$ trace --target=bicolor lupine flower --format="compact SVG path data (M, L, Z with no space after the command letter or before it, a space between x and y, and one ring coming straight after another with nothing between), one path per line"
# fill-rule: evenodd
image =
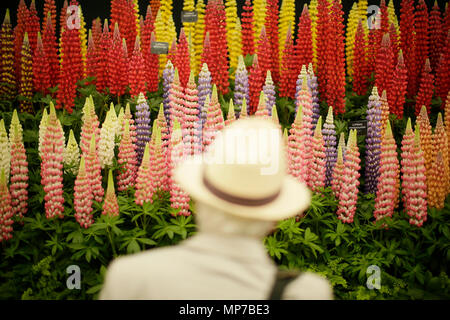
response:
M389 120L389 105L388 103L386 90L383 90L382 94L380 98L381 110L381 133L383 133L386 131L387 123Z
M182 131L183 133L183 138L186 155L191 155L201 153L202 147L201 142L199 137L201 134L201 124L199 116L198 99L198 92L196 84L194 78L194 73L191 71L187 85L185 89L184 97L183 101L184 103Z
M143 158L138 170L136 179L135 188L136 189L135 196L135 203L142 206L146 202L153 203L153 191L152 186L153 182L152 165L150 161L149 143L147 143L145 147L144 152Z
M429 206L439 209L443 209L445 200L447 193L447 189L449 178L447 166L444 162L443 157L443 153L439 151L436 155L436 157L433 162L429 177L427 177L428 195L428 202Z
M91 138L94 134L96 137L96 145L99 145L100 135L101 137L98 118L95 112L95 107L93 103L92 97L88 97L85 102L82 119L83 123L81 130L80 147L83 154L87 154L89 151Z
M336 139L336 134L334 122L333 111L332 107L330 105L328 112L322 131L324 141L326 150L325 149L326 159L326 171L325 175L326 177L325 182L325 186L331 186L332 176L333 172L336 161L337 154L336 147L337 142Z
M106 117L102 125L100 132L100 138L98 146L98 156L100 164L102 169L107 166L109 167L113 165L114 152L115 144L115 137L117 129L117 124L113 122L113 116L111 110L107 112Z
M346 149L345 136L344 132L341 132L338 146L341 146L343 156L344 162L345 160L345 155Z
M14 34L11 23L10 18L9 9L7 9L0 33L0 42L2 45L0 49L0 56L2 60L0 71L0 95L6 99L13 99L16 89L16 82L14 64Z
M118 216L119 214L119 208L117 198L115 193L114 182L112 173L112 169L110 169L108 175L108 182L107 189L103 206L103 210L102 213L103 215L112 216Z
M86 170L93 195L95 201L100 202L102 201L104 194L104 190L102 186L101 164L100 163L99 157L97 153L96 140L95 133L91 139L89 151L85 156L86 166Z
M230 99L228 111L227 118L227 120L225 120L225 124L226 126L229 125L235 121L236 121L236 117L234 107L233 101L234 100Z
M266 106L270 116L271 114L272 116L272 109L275 105L275 87L274 83L272 79L271 72L272 71L268 70L264 86L263 87L263 91L267 100Z
M143 93L141 92L138 97L137 101L135 118L136 126L137 141L136 146L137 159L137 163L139 166L142 160L145 147L145 145L150 141L151 131L150 109L146 99Z
M313 123L314 129L320 115L319 95L317 77L315 76L312 63L309 63L308 68L308 86L310 90L312 99L313 121Z
M32 58L32 54L28 37L28 33L25 33L21 50L21 58L20 67L21 65L20 74L20 79L18 89L18 94L26 98L26 99L20 101L20 111L23 112L33 113L33 108L32 104L31 99L33 95L33 79Z
M63 186L63 171L64 149L64 133L61 124L57 118L55 109L53 103L50 103L50 111L42 144L41 182L44 187L45 194L45 207L47 219L58 217L59 218L63 218L64 207Z
M0 121L0 170L3 168L5 172L5 176L7 181L9 181L11 156L9 139L8 138L8 134L5 127L4 121L2 118Z
M345 168L344 163L343 155L342 144L339 144L338 149L337 156L337 160L335 165L333 169L331 184L331 187L336 200L339 200L341 196L341 187L343 179L344 169Z
M210 96L212 87L211 80L211 73L209 72L208 67L206 63L204 63L201 70L199 74L198 83L198 100L200 115L201 115L202 125L203 127L205 120L206 122L206 113L207 105L205 108L205 103L206 97Z
M312 157L311 166L309 169L309 179L311 182L311 188L314 192L318 192L320 188L325 188L326 170L326 152L324 140L322 133L322 119L323 118L319 117L312 141Z
M303 122L303 109L301 105L297 111L295 119L289 131L290 134L288 138L287 148L288 166L288 173L294 177L301 182L307 182L308 176L308 165L307 152L305 152L305 147L307 139L305 139L305 132Z
M374 216L377 221L386 217L392 217L394 210L398 203L400 179L399 176L399 172L400 168L396 150L397 146L391 130L390 122L388 120L386 127L385 133L381 144L380 165L379 171L378 186L375 202Z
M47 127L48 115L47 109L44 109L40 123L39 128L39 142L38 149L39 155L42 159L42 144L46 128Z
M160 106L159 112L157 118L154 120L158 123L157 124L161 131L162 146L164 151L166 150L169 143L169 131L166 119L164 113L164 107L162 102Z
M169 154L170 160L168 165L169 171L169 175L170 195L171 207L177 211L178 215L182 215L186 216L190 215L189 208L189 203L190 199L188 194L174 181L173 176L173 171L176 166L183 158L184 154L184 150L181 127L178 121L175 119L173 126L169 148Z
M152 193L154 194L160 190L166 191L170 191L170 186L168 182L168 175L167 156L168 152L162 142L162 133L161 128L159 125L159 121L155 119L153 128L152 139L150 145L150 160L152 171Z
M337 213L338 219L345 223L352 223L354 215L356 211L357 200L358 194L360 162L358 146L357 145L357 139L356 130L350 131L346 154L346 156L342 178L342 182L340 186L340 193Z
M242 102L242 104L241 111L239 115L239 119L248 117L247 104L245 97Z
M223 129L225 125L224 120L223 114L221 108L218 98L217 89L215 85L213 85L213 89L211 99L207 111L207 119L203 128L203 150L205 151L207 148L213 141L218 132Z
M249 99L249 84L248 73L244 61L242 54L238 59L238 64L235 75L235 83L234 100L235 108L236 112L240 112L242 106L242 102L244 98L248 101Z
M264 92L265 91L261 91L259 100L258 107L254 115L257 116L263 117L264 118L268 118L270 117L268 109L266 105L266 98Z
M128 119L125 119L125 127L119 148L118 163L122 166L122 170L119 173L117 177L118 191L126 191L129 187L134 186L136 176L137 168L137 156L135 150L135 146L132 140L130 133L130 123Z
M80 154L79 147L74 136L73 130L71 129L69 134L69 138L64 151L64 159L63 157L64 166L67 172L69 172L75 176L77 175L79 166L80 158Z
M136 130L135 121L133 118L130 107L129 103L126 104L124 115L123 118L121 125L121 136L123 136L123 133L125 129L125 123L127 119L129 123L129 130L132 143L135 145L137 141L137 134Z
M87 229L89 227L94 223L92 212L93 210L92 206L94 198L88 173L86 169L84 156L81 156L80 167L75 181L74 192L74 203L75 217L80 226Z
M12 237L13 228L12 226L14 222L12 218L14 214L11 205L11 197L10 193L8 189L7 181L4 168L1 168L0 183L0 243L4 241L9 241Z
M170 128L176 118L181 126L183 126L184 120L184 115L183 111L184 103L184 89L181 85L177 69L175 69L175 73L174 78L171 84L170 93L169 97L170 101L169 105L170 107Z
M365 191L368 193L376 193L378 183L380 154L381 140L381 105L376 85L374 86L368 103L367 114L367 129L366 144L365 169Z

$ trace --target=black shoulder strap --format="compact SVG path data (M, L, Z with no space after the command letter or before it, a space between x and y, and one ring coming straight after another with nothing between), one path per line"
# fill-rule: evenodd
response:
M301 272L297 271L283 271L279 270L276 275L276 278L270 294L269 296L269 300L281 300L283 294L285 289L289 284L300 276Z

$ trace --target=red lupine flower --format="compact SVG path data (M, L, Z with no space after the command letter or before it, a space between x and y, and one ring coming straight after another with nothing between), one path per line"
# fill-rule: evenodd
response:
M96 135L94 133L90 142L89 153L84 153L86 164L86 171L89 181L93 196L95 201L101 202L103 198L104 192L102 185L101 166L97 151Z
M0 244L2 241L6 241L12 238L13 227L12 226L14 222L12 219L13 215L11 204L11 196L9 192L5 175L4 168L1 169L0 184Z
M1 42L0 53L1 60L0 67L0 96L3 96L6 100L10 100L14 99L16 88L16 80L14 68L15 59L14 56L14 37L11 23L10 18L9 9L7 9L0 33L0 44Z
M26 31L28 34L31 49L32 53L34 53L36 49L37 45L37 35L41 28L40 23L35 4L35 0L32 0L30 5L28 18L26 24Z
M97 49L94 42L91 30L89 30L88 43L86 61L87 59L86 66L86 73L87 77L97 77L97 73L98 59ZM96 83L96 79L94 79L91 83L91 84L95 84Z
M64 28L65 29L66 29L67 21L67 12L68 4L67 0L64 0L63 6L62 6L60 14L60 22L59 26L60 34L62 34Z
M49 68L47 71L50 77L50 87L54 87L58 84L60 67L58 57L58 49L56 39L54 24L56 24L56 20L53 20L50 11L47 16L45 26L43 26L42 41L46 57L47 57Z
M152 15L153 19L155 19L158 11L160 7L160 0L150 0L150 3Z
M255 53L253 63L250 69L249 78L249 94L250 98L249 107L250 105L248 114L251 115L255 113L258 105L260 93L263 87L264 83L264 76L259 65L258 57Z
M123 84L123 70L126 68L123 66L124 60L122 56L123 52L122 40L118 26L117 22L115 25L114 34L112 42L112 47L108 49L108 67L107 71L108 77L108 86L110 91L112 95L120 96L125 93L125 87Z
M266 21L265 25L268 38L270 43L271 50L271 56L272 60L271 69L273 81L277 84L279 81L280 76L279 72L280 66L279 48L278 33L278 25L279 7L278 0L267 0L266 11ZM242 44L245 45L245 43Z
M317 8L318 12L317 21L317 58L318 56L317 65L317 74L319 86L318 85L322 101L327 99L326 87L328 70L328 59L330 59L330 54L332 54L332 37L329 36L333 33L330 16L331 15L331 11L328 5L330 3L326 0L318 0L318 4Z
M436 76L436 95L440 97L442 101L441 107L443 108L446 97L450 89L450 30L448 30L445 45L441 48L443 49L441 55L437 69Z
M50 105L50 113L47 122L47 127L45 131L42 146L41 182L44 187L45 194L45 207L47 220L56 217L63 218L64 209L63 184L63 167L64 145L64 133L61 124L57 118L55 109L52 102Z
M289 97L293 99L295 98L296 84L297 72L296 59L294 51L291 29L289 28L287 35L286 42L284 50L281 64L281 68L279 90L279 97ZM251 90L251 84L250 86L250 92ZM251 102L249 106L252 106ZM252 99L249 100L252 101Z
M167 57L167 59L174 63L175 63L175 59L177 50L177 40L175 36L170 47Z
M33 94L33 64L31 50L27 33L25 33L21 52L20 75L20 79L18 91L19 95L20 95L26 98L26 100L20 100L20 111L23 112L33 113L33 106L31 101Z
M56 34L56 22L57 20L55 0L45 0L43 14L44 19L48 19L49 14L50 15L52 31L53 31L53 34Z
M241 21L242 23L242 51L244 58L248 54L253 56L255 50L254 45L253 16L253 7L250 0L246 0L243 9ZM207 22L206 17L205 18L205 22Z
M427 57L425 64L425 68L424 66L423 70L419 90L416 100L415 112L417 116L424 105L427 109L429 115L431 111L431 100L433 95L434 83L434 76L431 71L430 61Z
M367 47L366 42L364 38L364 32L361 20L359 22L357 31L355 37L354 57L353 62L353 90L359 95L365 95L367 91L368 87L367 76L368 76L367 69Z
M229 78L228 69L229 69L227 44L226 35L226 18L225 7L222 1L214 0L216 1L209 1L206 7L205 16L205 34L209 31L211 48L211 63L207 63L210 70L213 81L217 86L218 90L221 94L225 94L229 91L228 84L229 86L228 76Z
M151 39L153 33L155 29L154 23L154 19L152 15L152 10L150 4L147 8L146 16L145 18L143 27L141 28L142 48L143 52L146 53L151 46L151 42L156 40Z
M415 17L415 30L416 34L415 37L416 53L417 75L418 77L422 74L426 59L428 58L429 46L429 32L428 9L426 4L424 0L419 0L416 8Z
M105 197L105 201L104 201L102 214L104 215L113 216L118 216L119 214L119 208L117 198L115 192L114 183L112 174L112 170L110 168L108 175L108 182L107 189Z
M106 88L108 85L109 78L108 69L108 64L109 52L113 44L109 30L108 23L105 19L103 31L99 44L99 46L97 49L98 58L97 59L97 76L96 83L97 91L101 92L105 92Z
M128 48L132 48L137 35L137 27L136 18L134 10L134 2L126 0L113 0L111 3L111 23L110 28L112 29L116 22L117 22L121 31L122 35L126 40Z
M79 31L75 28L71 29L69 28L62 33L62 42L61 51L63 55L60 72L57 96L57 108L64 106L68 113L72 113L76 94L77 81L82 80L82 61L80 37ZM77 1L72 0L70 4L73 5L78 5Z
M100 42L102 35L102 27L100 18L97 18L93 20L92 25L92 29L91 27L93 39L96 49L100 47Z
M158 90L159 76L159 58L157 54L155 54L151 53L151 47L148 47L147 52L144 51L145 54L144 57L146 65L146 69L147 73L146 75L147 83L147 87L148 91L153 92ZM155 41L156 38L154 32L152 32L151 37L151 42Z
M429 54L431 67L433 71L436 71L439 60L440 54L442 49L444 32L442 20L441 15L437 1L435 1L430 13L429 26L429 47L430 49Z
M85 157L81 156L80 165L77 176L75 181L74 192L74 203L75 217L80 226L87 229L89 227L95 222L92 215L93 207L92 209L93 198L94 198L88 173L85 167Z
M40 33L38 33L38 41L36 51L34 52L33 63L33 75L34 91L40 92L44 95L48 92L48 88L51 88L50 80L49 65L47 57L44 51L43 45Z
M132 140L130 133L130 127L129 120L125 118L125 126L123 135L120 143L119 150L118 161L119 165L123 166L117 177L118 191L124 191L135 184L136 175L137 169L137 155L135 149L135 145Z
M385 217L391 217L398 201L399 193L399 163L396 150L397 146L391 130L390 122L388 120L381 146L380 164L377 195L375 201L375 205L374 216L377 221Z
M403 107L405 100L405 96L407 88L407 71L403 57L402 50L399 50L398 61L393 75L391 79L390 92L388 96L388 100L391 113L395 114L400 119L403 115Z
M180 33L179 40L175 57L174 66L178 69L180 80L181 85L184 89L189 79L190 69L190 65L189 50L186 36L183 27Z
M416 56L415 25L414 4L414 0L404 0L401 2L400 15L400 47L404 55L405 65L407 69L408 96L413 97L416 91L417 83L417 75Z
M209 32L206 32L204 39L203 50L201 60L202 65L206 63L208 65L212 64L212 58L210 40L210 36Z
M140 92L145 92L145 76L146 74L144 66L145 62L141 51L140 44L140 39L137 35L136 39L133 53L130 59L128 79L130 88L130 93L132 97L138 96Z
M170 200L171 202L171 207L178 211L178 215L182 215L186 216L190 215L189 208L189 203L190 199L188 194L174 181L173 176L173 171L177 164L183 159L184 153L184 148L183 144L182 131L179 123L176 119L173 126L168 155L170 158L168 166L170 174L169 175L170 192L171 196Z
M261 69L262 75L266 75L268 70L271 70L272 61L271 54L272 54L270 45L266 32L265 26L262 26L261 33L257 44L257 48L256 53L257 51L259 65Z
M308 9L307 4L305 4L301 15L299 20L297 38L295 46L295 52L297 60L297 74L299 74L301 69L302 65L307 65L312 62L313 58L312 36L311 25L311 21Z
M400 49L399 35L398 37L396 26L395 27L394 23L391 23L389 30L389 36L391 44L392 52L393 50L394 58L397 57L398 57L398 53Z
M394 68L394 57L389 35L387 32L383 37L380 49L378 52L375 71L375 85L380 93L386 90L389 92L390 81Z
M26 25L28 20L29 12L24 0L20 0L17 11L17 20L16 18L17 24L14 30L14 42L15 62L14 67L15 65L16 82L20 84L21 74L20 76L21 68L21 54L24 38L26 30Z
M360 162L359 152L357 144L356 129L350 132L345 155L344 168L342 179L342 183L340 187L339 202L337 213L338 219L345 223L352 223L354 215L356 211L356 207L358 194Z

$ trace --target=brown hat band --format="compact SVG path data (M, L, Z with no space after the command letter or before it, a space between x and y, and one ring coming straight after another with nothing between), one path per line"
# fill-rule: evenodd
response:
M204 173L203 174L203 183L208 190L213 194L219 198L225 201L235 204L245 206L262 206L267 204L275 200L279 196L281 189L276 192L275 194L262 198L255 199L245 198L229 194L213 186Z

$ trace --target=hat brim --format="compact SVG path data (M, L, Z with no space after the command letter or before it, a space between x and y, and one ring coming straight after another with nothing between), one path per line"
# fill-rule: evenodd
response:
M281 190L277 198L267 204L259 206L248 206L235 204L220 198L213 194L203 183L203 166L200 161L188 161L181 163L177 166L174 172L174 179L180 186L184 190L195 200L202 202L230 214L241 217L252 219L270 221L278 221L298 215L308 208L311 200L311 193L305 184L299 182L289 175L286 175L282 184Z

